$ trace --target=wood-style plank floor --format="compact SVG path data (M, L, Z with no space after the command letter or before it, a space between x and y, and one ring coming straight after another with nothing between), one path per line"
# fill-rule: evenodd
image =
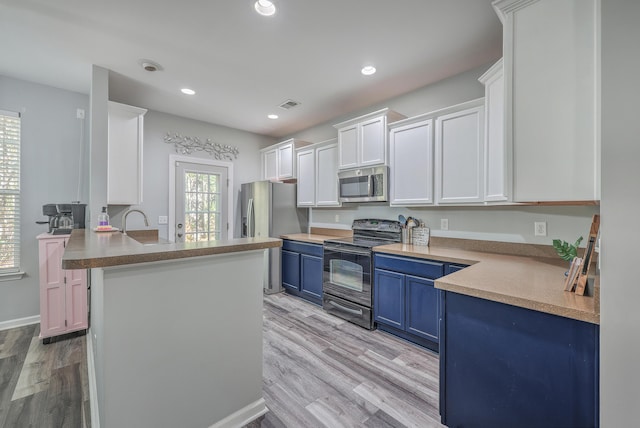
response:
M270 411L260 420L248 425L252 427L441 427L438 408L439 362L436 354L379 331L371 332L327 314L321 308L285 294L274 294L264 298L264 398Z
M68 335L52 338L51 344L43 345L39 335L39 323L22 327L0 331L0 427L35 427L75 428L90 427L90 419L85 336Z
M433 353L379 331L371 332L327 314L319 307L285 294L275 294L264 298L264 397L270 412L247 427L288 427L292 428L321 427L440 427L438 409L438 356ZM81 428L90 426L85 336L56 338L47 346L38 338L39 328L38 324L0 332L0 427L57 427Z

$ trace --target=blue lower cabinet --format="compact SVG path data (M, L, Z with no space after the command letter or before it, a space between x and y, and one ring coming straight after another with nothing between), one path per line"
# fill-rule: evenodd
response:
M594 324L450 292L444 292L444 320L440 345L440 411L443 424L452 427L596 427L599 423L599 326Z
M432 260L399 256L380 253L374 253L375 274L374 279L374 320L377 324L378 328L438 352L443 309L442 292L434 287L434 280L448 274L462 269L467 266Z
M380 269L376 269L374 279L374 321L385 324L398 329L405 330L405 275L398 273Z
M283 240L283 244L281 252L282 285L287 293L297 296L316 304L321 305L322 299L323 265L322 260L323 250L322 245L287 240Z
M300 292L305 296L312 300L316 299L320 303L322 299L323 261L321 257L312 256L304 254L300 254L300 275L301 279L300 284Z
M292 289L296 291L300 289L300 254L295 252L288 251L283 249L281 252L282 276L282 284L285 289Z
M435 342L439 342L440 301L440 297L441 291L435 288L433 280L426 279L409 275L406 275L405 279L406 285L406 330L407 332Z

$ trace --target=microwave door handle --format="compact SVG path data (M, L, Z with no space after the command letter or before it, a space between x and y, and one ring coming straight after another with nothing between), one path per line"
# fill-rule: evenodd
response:
M373 177L374 177L372 173L368 178L368 189L367 193L369 197L372 197L373 195L374 188Z

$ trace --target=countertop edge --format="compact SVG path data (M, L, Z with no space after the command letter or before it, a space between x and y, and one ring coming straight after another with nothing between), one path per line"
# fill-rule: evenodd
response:
M163 244L140 247L128 254L115 251L110 255L108 250L96 255L84 254L82 245L86 243L83 237L78 237L74 245L82 247L71 250L71 256L66 252L70 250L68 245L62 260L62 269L86 269L130 265L143 263L169 261L186 258L228 254L247 251L268 249L282 246L282 240L277 238L262 238L256 241L248 242L238 242L234 238L227 244L216 241L216 245L191 248L176 248L176 244ZM165 249L163 245L170 245Z
M578 309L560 306L544 302L534 301L530 299L509 295L502 294L446 282L447 281L434 280L435 288L445 291L461 294L468 296L496 302L510 305L545 313L595 324L599 324L600 320L600 315L596 312L583 311Z

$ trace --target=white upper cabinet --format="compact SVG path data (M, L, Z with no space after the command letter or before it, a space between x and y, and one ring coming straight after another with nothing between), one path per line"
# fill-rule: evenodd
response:
M404 120L390 126L389 140L390 156L390 205L408 206L433 204L433 118L429 117L420 116Z
M435 146L436 195L438 204L453 203L472 203L483 202L484 164L484 110L483 99L468 103L467 105L474 103L480 105L438 117L435 124L436 129Z
M114 205L136 205L142 203L143 193L143 118L147 110L127 105L108 101L108 143L107 166L107 203Z
M338 183L337 179L338 167L338 146L335 139L305 147L296 151L297 163L297 205L301 207L320 207L339 206L341 205L338 199Z
M338 145L335 140L330 144L324 144L316 148L316 206L340 206L338 191Z
M485 159L484 200L488 202L503 202L509 200L511 184L511 171L510 167L511 151L506 145L505 130L504 87L503 60L501 59L478 79L485 87L485 118L484 131Z
M494 6L504 25L504 71L506 98L506 137L513 150L513 200L518 202L539 201L566 201L599 200L600 194L599 88L599 0L498 0Z
M305 148L296 152L297 160L297 206L302 207L315 206L315 150Z
M338 132L339 169L345 169L368 166L387 164L387 124L406 117L386 108L375 112L334 125Z
M294 139L290 139L261 150L262 166L262 178L266 180L276 181L294 179L296 170L296 165L295 149L309 145L309 143Z

